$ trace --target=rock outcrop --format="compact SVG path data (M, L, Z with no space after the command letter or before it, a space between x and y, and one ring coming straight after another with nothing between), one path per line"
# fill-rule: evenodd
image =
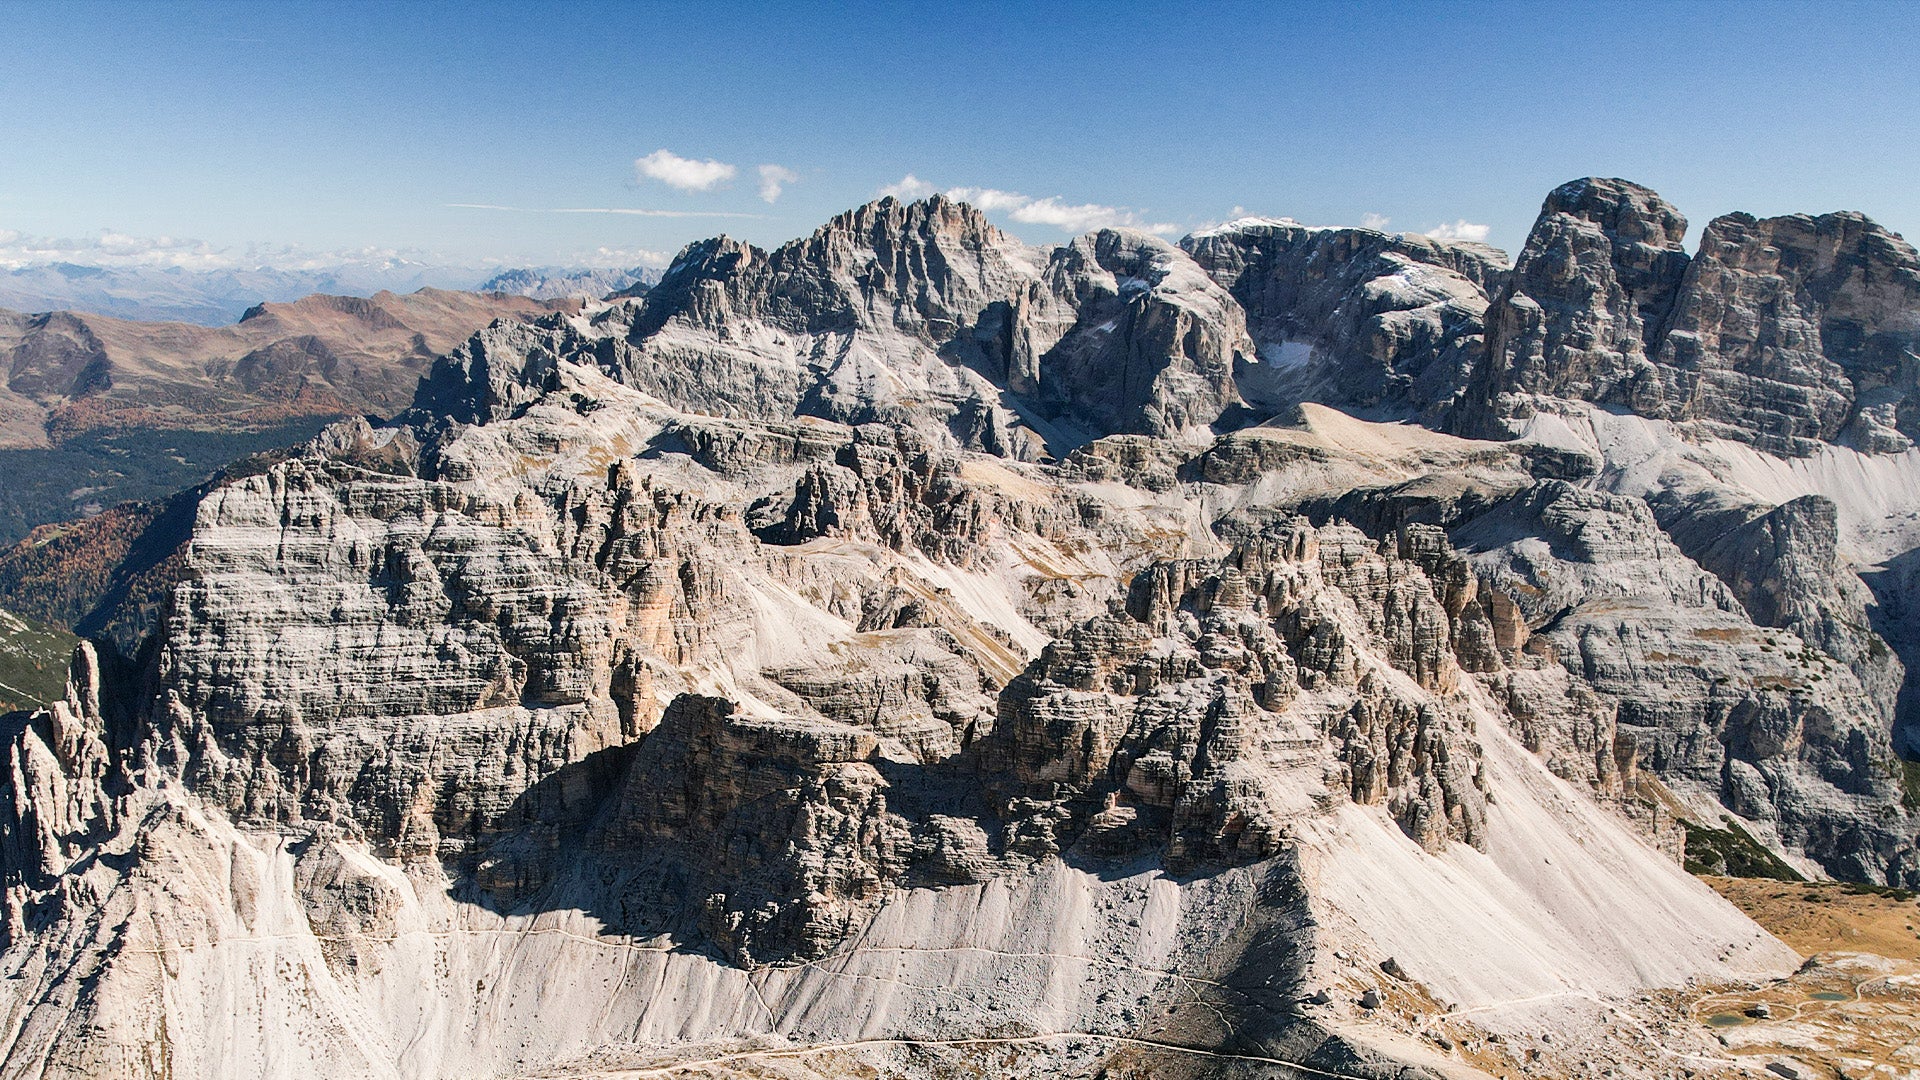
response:
M1118 431L1164 436L1211 425L1237 403L1232 365L1247 346L1237 305L1179 250L1147 235L1108 231L1051 252L1032 249L994 227L974 208L938 196L915 204L886 198L835 218L809 237L768 252L723 237L688 247L635 309L607 313L605 321L631 320L614 363L626 381L674 403L718 415L778 419L804 414L843 423L903 426L960 447L1020 458L1060 455L1092 436Z
M249 979L219 959L273 941L299 975L274 1007L307 1050L238 1033L246 1017L163 1016L317 1068L441 1075L443 1059L387 1051L378 998L434 1010L427 1041L494 1070L557 1061L613 1045L591 1010L526 1006L544 1033L513 1044L476 1034L440 1003L529 993L532 958L489 955L491 935L619 947L668 965L613 996L618 1012L695 993L716 1009L686 1037L713 1040L778 1028L821 1043L851 1037L853 1016L916 1040L1017 1015L1020 1028L1217 1049L1231 1030L1265 1030L1271 1057L1384 1076L1364 1033L1304 1013L1321 963L1313 905L1355 902L1301 867L1357 843L1423 861L1484 847L1474 872L1511 882L1503 852L1539 842L1526 829L1503 835L1494 800L1565 813L1489 778L1496 766L1558 784L1504 734L1537 660L1510 611L1436 529L1413 526L1378 535L1279 516L1231 544L1177 528L1189 510L1084 490L1060 470L991 459L890 427L697 418L623 385L559 328L492 329L424 381L416 410L398 425L343 424L292 458L201 491L162 614L131 668L105 679L83 651L68 701L12 730L4 866L14 1048L60 1075L150 1067L223 1069L193 1046L166 1040L142 957L169 948L202 958L162 979L166 1001L203 1001ZM941 985L931 957L979 955L990 968L975 1005L939 1008L917 988L887 1007L857 993L889 950L913 966L912 986ZM1635 879L1718 928L1707 938L1764 969L1777 959L1709 895L1650 852ZM1005 1012L1063 971L1092 962L1096 977L1050 1013ZM1383 465L1323 440L1298 460L1372 471ZM993 932L952 908L1007 896L1009 929ZM1229 987L1195 1005L1171 988L1204 969ZM71 1021L104 1033L58 1047L46 1035ZM1563 692L1560 708L1607 717L1603 701ZM398 981L445 969L424 1000ZM1523 901L1532 918L1561 919L1545 895ZM1051 644L1024 611L1065 623ZM1675 970L1724 961L1682 950ZM1608 843L1645 851L1616 820ZM1408 978L1446 978L1433 958Z
M1884 650L1869 660L1858 636L1826 602L1835 596L1831 564L1827 568L1828 593L1816 594L1817 568L1749 562L1757 545L1777 559L1798 557L1791 507L1743 530L1728 531L1699 554L1702 562L1722 567L1729 581L1715 576L1675 547L1644 502L1549 480L1454 526L1453 535L1495 585L1514 597L1538 636L1573 673L1618 703L1617 722L1643 762L1676 787L1704 794L1775 832L1778 839L1842 878L1907 880L1920 860L1906 815L1886 812L1901 803L1889 708L1899 672ZM1778 595L1782 580L1802 583L1792 598ZM1859 662L1873 680L1865 685L1848 662Z
M1708 223L1664 335L1658 358L1666 386L1662 405L1641 412L1699 423L1716 433L1782 453L1807 454L1822 440L1877 453L1907 450L1920 435L1920 322L1920 257L1911 245L1856 212L1757 219L1745 214L1729 214Z
M1054 420L1099 434L1175 435L1208 428L1239 404L1234 371L1250 357L1251 346L1238 305L1180 250L1149 235L1103 230L1056 250L1046 273L1053 294L1067 299L1078 316L1072 329L1040 357L1035 394Z
M1682 244L1687 219L1652 191L1626 181L1589 178L1557 187L1548 197L1507 282L1489 309L1484 396L1498 418L1525 411L1527 395L1561 397L1638 408L1656 400L1658 381L1650 363L1680 292L1689 261Z

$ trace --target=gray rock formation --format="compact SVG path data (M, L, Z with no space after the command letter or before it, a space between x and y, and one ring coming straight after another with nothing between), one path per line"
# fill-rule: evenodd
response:
M1792 630L1811 646L1850 668L1873 700L1884 723L1892 724L1904 668L1871 627L1874 598L1859 577L1841 560L1837 505L1828 497L1809 494L1772 507L1729 502L1717 492L1688 498L1677 486L1648 500L1656 515L1682 551L1727 584L1757 625Z
M1514 596L1540 636L1572 671L1618 703L1617 724L1629 734L1641 760L1674 785L1702 792L1774 830L1780 839L1842 878L1908 880L1920 859L1906 815L1887 815L1901 800L1891 739L1890 692L1899 677L1877 673L1876 695L1836 653L1851 656L1863 626L1846 624L1820 602L1834 595L1832 568L1827 566L1828 596L1801 595L1808 617L1789 616L1764 582L1799 581L1810 592L1820 578L1811 568L1772 568L1753 556L1756 543L1777 559L1805 555L1785 533L1794 510L1778 511L1745 530L1729 532L1702 554L1702 561L1733 568L1724 582L1684 555L1663 533L1645 503L1548 481L1453 529L1491 581ZM1815 641L1822 633L1839 639L1828 648Z
M1276 409L1302 400L1415 414L1434 421L1445 416L1466 384L1482 352L1487 296L1496 291L1508 272L1503 253L1481 245L1359 229L1308 228L1289 221L1249 219L1185 238L1181 245L1241 304L1258 348L1235 369L1242 395L1254 403Z
M1175 248L1146 235L1106 232L1049 253L1029 248L995 228L974 208L937 197L917 204L885 199L836 218L809 237L768 252L724 238L689 246L637 308L612 311L601 319L625 326L624 341L610 359L628 382L680 405L721 415L777 419L803 414L849 424L878 423L914 428L966 448L1023 458L1062 453L1093 436L1118 431L1161 436L1208 426L1239 401L1231 380L1234 359L1246 347L1240 314L1230 299Z
M1507 284L1487 312L1487 359L1459 425L1493 435L1533 412L1536 398L1562 398L1618 406L1784 454L1807 455L1825 440L1873 452L1897 452L1913 446L1916 356L1920 356L1920 257L1909 244L1855 212L1758 219L1736 212L1709 222L1694 258L1681 247L1687 221L1653 192L1624 181L1589 178L1561 186L1549 197Z
M1650 357L1674 308L1689 261L1682 246L1687 220L1651 190L1624 181L1589 178L1557 187L1549 196L1508 281L1489 310L1484 394L1498 416L1512 416L1526 408L1525 395L1547 395L1638 408L1656 399Z
M82 647L65 700L4 730L11 785L0 799L6 1069L50 1075L560 1075L793 1056L818 1073L1311 1071L1356 1078L1438 1075L1463 1040L1538 1024L1527 1002L1574 1001L1539 1069L1584 1064L1631 1075L1713 1043L1664 1027L1665 1048L1608 1038L1618 1014L1655 1021L1650 989L1783 973L1798 960L1677 866L1673 813L1736 814L1802 867L1871 881L1920 882L1920 834L1890 773L1900 665L1881 650L1853 557L1859 499L1763 496L1811 470L1738 443L1718 470L1678 450L1691 422L1586 411L1593 402L1656 409L1668 326L1704 279L1678 250L1679 218L1643 188L1598 181L1563 188L1511 273L1485 250L1368 232L1245 223L1175 246L1118 231L1035 252L950 200L871 203L772 253L722 239L689 247L655 289L592 314L489 327L436 363L396 421L340 423L294 453L219 477L178 502L179 533L61 603L100 614L100 645ZM1487 443L1287 399L1316 385L1389 413L1511 421L1527 438ZM1276 341L1305 347L1300 380L1250 375ZM10 555L45 581L65 564Z
M1707 225L1661 345L1659 359L1666 385L1664 407L1647 413L1700 422L1717 433L1784 453L1805 454L1819 441L1840 442L1874 453L1906 450L1920 434L1920 259L1912 246L1856 212L1757 219L1745 214L1726 214Z
M1088 1068L1133 1040L1205 1056L1256 1030L1262 1057L1360 1076L1399 1075L1358 1017L1309 1018L1292 1006L1328 980L1328 942L1396 957L1407 979L1476 1001L1450 956L1489 924L1584 945L1573 978L1625 992L1649 971L1770 970L1786 957L1632 833L1510 741L1526 723L1503 700L1608 718L1600 698L1529 691L1542 667L1510 611L1434 528L1367 533L1278 517L1232 545L1175 527L1190 511L1071 480L1072 472L947 449L909 430L697 418L622 385L559 327L491 330L423 383L418 408L397 426L342 425L294 458L211 487L199 501L180 576L137 669L106 680L83 651L68 700L12 731L4 836L10 1056L55 1075L176 1070L493 1071L783 1030L802 1042L842 1043L874 1023L908 1041L1008 1030L1115 1041ZM1596 889L1653 890L1677 919L1653 926L1658 956L1623 955L1521 871L1545 857ZM1349 920L1394 875L1457 881L1453 849L1469 850L1498 911L1446 909L1459 928L1422 947L1396 919ZM1399 467L1303 428L1299 461L1375 474ZM612 1014L538 992L558 971L611 995ZM1430 439L1404 458L1475 452L1503 476L1513 456ZM292 980L246 973L243 950L282 950ZM225 986L246 987L278 1021L219 1009ZM489 1036L468 1022L499 1005L525 1035ZM1051 644L1022 611L1078 612ZM1520 954L1503 961L1523 984L1564 977ZM155 983L145 958L169 949L193 959ZM1079 1065L1051 1049L1020 1067L1035 1076ZM1031 1011L1071 970L1069 997ZM884 971L892 1005L866 993Z

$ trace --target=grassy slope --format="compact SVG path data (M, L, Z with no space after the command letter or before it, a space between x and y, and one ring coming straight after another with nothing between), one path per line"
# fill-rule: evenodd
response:
M59 698L64 691L68 658L76 642L73 636L0 610L0 712L37 707Z

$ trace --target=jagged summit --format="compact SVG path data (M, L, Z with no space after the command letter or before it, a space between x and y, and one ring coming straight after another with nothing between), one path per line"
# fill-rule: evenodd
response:
M1643 187L1597 178L1556 189L1520 256L1410 235L1259 220L1170 242L1121 229L1034 249L953 200L876 200L770 251L721 237L688 246L644 297L485 328L433 363L405 412L338 423L298 450L209 481L142 526L117 519L0 555L0 608L50 580L102 630L76 653L67 699L4 729L13 782L0 797L4 1062L47 1075L407 1076L621 1073L708 1064L815 1074L1470 1076L1739 1070L1704 1027L1672 1019L1708 987L1783 977L1801 961L1681 868L1689 837L1738 837L1794 872L1920 884L1920 836L1894 751L1907 642L1885 616L1916 595L1901 568L1920 544L1915 452L1897 449L1905 391L1870 372L1902 348L1909 249L1851 218L1718 219L1690 257L1680 216ZM1842 435L1867 416L1880 443Z
M935 195L912 203L887 197L837 216L809 235L767 251L723 237L687 246L642 303L603 317L620 340L613 363L627 380L676 403L722 415L773 418L807 415L848 423L880 422L909 427L957 445L1023 459L1060 456L1089 438L1115 429L1159 436L1207 428L1235 404L1230 375L1238 319L1230 301L1198 271L1177 276L1165 267L1191 263L1177 249L1142 234L1102 233L1102 255L1071 245L1050 251L1032 248L993 226L977 208ZM1101 261L1147 263L1120 251L1157 251L1153 285ZM1169 332L1179 320L1161 314L1200 304L1199 335ZM1117 377L1119 388L1091 383Z

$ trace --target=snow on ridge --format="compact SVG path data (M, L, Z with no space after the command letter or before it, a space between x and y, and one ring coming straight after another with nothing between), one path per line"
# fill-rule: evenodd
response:
M1307 228L1311 231L1320 231L1327 227L1308 227L1293 219L1285 217L1244 216L1191 233L1189 237L1193 239L1199 239L1247 231L1254 228L1271 227Z

